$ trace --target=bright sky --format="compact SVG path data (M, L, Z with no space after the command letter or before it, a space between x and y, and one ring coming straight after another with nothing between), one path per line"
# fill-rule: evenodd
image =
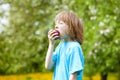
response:
M0 13L4 12L4 16L0 16L0 33L4 30L4 26L2 25L8 25L9 23L7 19L7 16L9 16L9 12L10 6L9 4L1 4L0 7Z

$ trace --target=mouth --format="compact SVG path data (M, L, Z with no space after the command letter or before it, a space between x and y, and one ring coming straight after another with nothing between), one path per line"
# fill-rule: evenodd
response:
M58 32L58 36L60 36L60 32L58 30L54 30L56 31L57 34Z

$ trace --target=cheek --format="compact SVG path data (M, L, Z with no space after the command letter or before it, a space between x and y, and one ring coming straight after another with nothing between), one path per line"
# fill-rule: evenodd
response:
M66 25L64 30L67 35L68 32L68 25L67 27Z
M68 32L68 26L64 25L59 25L59 30L62 35L69 33Z
M67 32L65 29L61 29L60 32L62 36L68 33Z

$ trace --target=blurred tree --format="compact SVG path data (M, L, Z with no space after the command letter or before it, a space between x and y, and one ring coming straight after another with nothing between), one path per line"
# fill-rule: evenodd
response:
M1 42L0 44L3 44L1 45L0 58L0 65L1 65L0 69L0 73L3 74L19 73L34 72L40 71L45 72L44 65L45 56L48 44L47 35L48 30L52 28L54 28L54 17L56 13L62 9L67 9L66 7L61 0L57 1L49 0L50 1L44 0L33 0L35 1L27 0L22 1L18 0L6 0L1 2L3 3L1 4L9 4L10 8L10 14L8 18L10 24L9 25L6 30L2 33L1 34Z
M85 39L83 46L83 50L85 54L85 74L86 74L91 78L95 73L100 72L101 74L102 80L106 80L108 73L113 71L118 72L120 73L120 58L119 60L120 55L119 50L120 52L120 45L119 47L120 41L120 18L119 20L120 14L120 4L119 0L85 0L87 1L79 0L48 0L50 1L44 0L26 0L22 1L18 0L6 0L2 2L4 3L2 4L7 3L10 5L10 14L9 18L10 24L8 28L2 33L1 32L0 39L1 43L0 44L0 65L3 67L0 67L0 72L7 73L7 74L12 73L22 73L38 71L45 71L44 68L44 61L45 55L47 48L48 43L47 36L47 32L49 29L54 27L54 17L56 13L62 10L71 10L75 12L80 18L84 25Z
M22 73L38 71L44 71L44 63L43 65L45 53L48 41L47 40L47 34L48 28L52 26L53 20L52 18L51 20L53 10L52 8L53 6L49 1L37 0L32 1L28 0L23 1L19 0L7 0L3 2L6 3L8 3L10 6L10 14L9 18L8 18L10 22L9 21L10 25L7 27L6 31L3 32L1 36L2 41L1 41L3 45L1 45L0 58L1 63L0 64L1 65L0 70L3 74L16 73Z
M105 0L107 1L101 0L90 0L88 1L76 1L76 6L75 4L74 10L77 11L78 14L82 15L84 21L85 33L85 41L83 47L85 54L85 73L89 76L91 77L93 75L97 72L100 72L101 74L101 80L107 80L107 76L109 72L120 72L120 67L119 69L120 63L120 58L119 60L120 55L120 51L119 53L120 47L120 28L119 24L120 20L119 18L120 14L120 5L119 7L120 2L117 0L116 1L110 0ZM81 2L82 2L83 5L80 5ZM78 9L82 10L82 11L78 11ZM84 13L80 13L83 11ZM92 80L92 78L90 79ZM83 6L84 5L86 6Z

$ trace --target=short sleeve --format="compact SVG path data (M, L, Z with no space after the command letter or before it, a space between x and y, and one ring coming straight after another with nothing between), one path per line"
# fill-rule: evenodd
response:
M57 59L57 54L54 52L53 51L52 59L55 64Z
M56 47L56 48L52 55L52 59L55 64L57 60L57 58L58 56L60 51L61 43Z
M76 72L79 74L79 72L83 70L84 64L84 60L82 51L80 47L75 47L71 49L70 52L70 61L69 66L70 74Z

